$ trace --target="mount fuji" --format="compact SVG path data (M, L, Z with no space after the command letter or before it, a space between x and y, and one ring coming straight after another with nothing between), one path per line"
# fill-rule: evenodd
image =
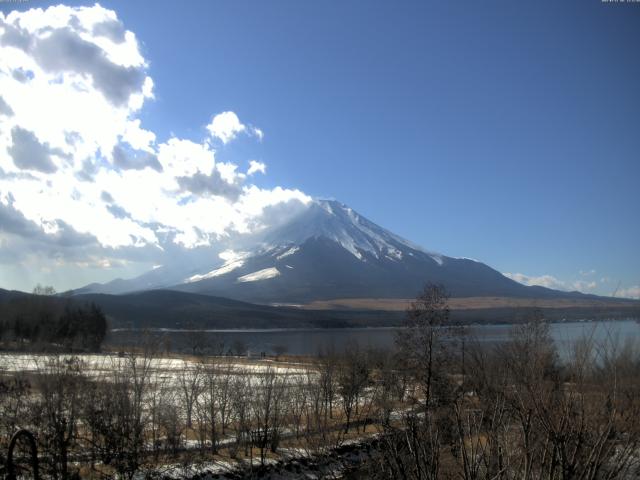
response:
M400 299L413 298L426 282L442 284L453 297L509 297L554 299L559 298L584 298L588 296L575 292L563 292L535 286L525 286L506 277L491 267L471 259L450 257L426 250L377 225L340 202L329 200L314 200L305 209L283 224L263 232L238 249L224 251L220 260L206 265L162 266L131 280L118 279L106 284L92 284L74 292L119 294L156 289L168 289L267 304L306 304L314 301L355 298L377 298Z

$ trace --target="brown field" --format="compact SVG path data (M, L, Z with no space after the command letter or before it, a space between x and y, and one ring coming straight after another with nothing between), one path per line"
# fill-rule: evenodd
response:
M632 300L608 299L548 299L497 297L467 297L463 298L449 298L449 305L452 310L469 310L499 308L521 308L526 307L549 308L595 308L638 307L640 303ZM413 299L375 298L348 298L317 301L302 306L302 308L312 310L332 310L349 309L368 310L405 311Z

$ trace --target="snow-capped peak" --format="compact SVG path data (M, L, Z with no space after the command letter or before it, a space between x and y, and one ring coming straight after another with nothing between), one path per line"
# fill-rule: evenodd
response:
M314 200L309 207L287 224L265 234L265 243L269 245L289 245L289 250L279 254L283 256L295 253L292 249L298 247L311 238L326 238L337 243L361 261L368 255L378 259L386 259L392 261L399 261L416 251L425 253L441 266L444 258L439 254L428 252L400 237L376 225L347 206L334 200Z

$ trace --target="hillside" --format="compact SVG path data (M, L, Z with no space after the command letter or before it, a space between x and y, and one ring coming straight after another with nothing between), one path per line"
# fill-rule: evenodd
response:
M196 263L176 260L173 264L160 266L134 279L117 279L104 285L92 284L78 290L74 294L98 293L121 294L156 289L168 289L264 304L300 304L337 299L362 298L383 298L400 299L413 298L427 282L442 284L454 298L473 297L501 297L535 299L576 299L597 298L582 293L561 291L537 286L525 286L507 277L484 263L472 259L451 257L430 251L414 244L377 225L345 205L336 201L316 200L303 211L287 222L244 239L240 246L208 261Z

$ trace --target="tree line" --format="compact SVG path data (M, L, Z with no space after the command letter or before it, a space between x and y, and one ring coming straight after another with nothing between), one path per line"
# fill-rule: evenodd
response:
M54 290L50 287L37 286L31 295L21 295L0 304L0 344L11 349L47 350L58 349L69 351L98 351L108 331L107 319L100 307L93 303L81 304L72 300L57 297Z

